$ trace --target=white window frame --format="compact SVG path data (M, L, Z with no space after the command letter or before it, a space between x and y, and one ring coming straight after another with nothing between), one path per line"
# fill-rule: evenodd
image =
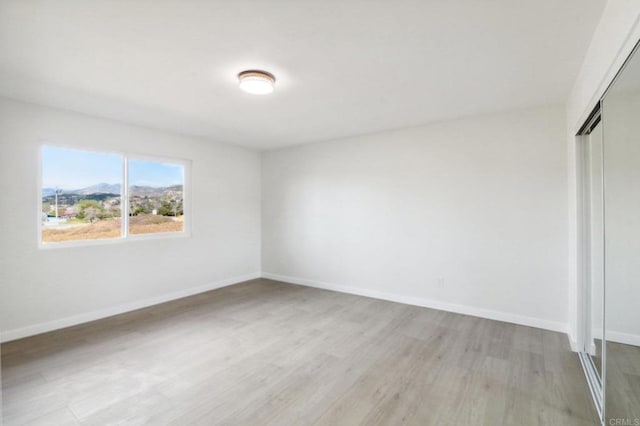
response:
M39 249L50 250L48 249L83 247L101 245L120 244L132 241L143 241L191 237L191 171L192 161L187 159L161 156L89 147L82 147L44 142L40 144L38 152L37 201L37 245ZM120 156L122 163L121 207L122 221L121 236L116 238L55 242L43 243L42 238L42 200L43 150L45 146L56 148L75 150L99 154L116 155ZM129 234L129 202L128 163L130 159L144 161L157 162L166 164L179 165L184 168L183 183L183 231L142 234Z

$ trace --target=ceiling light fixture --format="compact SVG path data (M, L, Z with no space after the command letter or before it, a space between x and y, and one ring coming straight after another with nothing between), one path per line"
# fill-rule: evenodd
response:
M242 90L249 93L258 95L267 94L273 92L275 83L275 77L270 73L264 71L254 70L247 70L238 74L239 85Z

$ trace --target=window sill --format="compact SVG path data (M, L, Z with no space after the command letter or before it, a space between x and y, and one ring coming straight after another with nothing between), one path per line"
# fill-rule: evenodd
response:
M38 248L41 250L45 250L65 248L75 248L95 246L104 246L116 244L124 244L135 241L142 241L170 239L174 239L191 238L191 232L185 231L181 232L162 233L144 234L135 234L117 238L94 240L82 240L58 242L44 243L40 241L38 243Z

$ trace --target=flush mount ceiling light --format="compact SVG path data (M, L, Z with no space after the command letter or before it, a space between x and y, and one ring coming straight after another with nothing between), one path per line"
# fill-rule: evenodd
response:
M247 70L238 74L239 85L242 90L249 93L258 95L267 94L273 92L275 83L275 77L270 73L264 71L254 70Z

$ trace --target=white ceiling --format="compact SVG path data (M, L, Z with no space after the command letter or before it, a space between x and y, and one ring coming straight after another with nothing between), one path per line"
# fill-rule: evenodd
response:
M0 2L0 95L261 149L325 140L500 110L561 102L567 98L606 0L413 0L272 0L268 1L156 0L4 0ZM267 69L277 77L275 93L261 97L249 95L237 89L236 73L249 68Z

